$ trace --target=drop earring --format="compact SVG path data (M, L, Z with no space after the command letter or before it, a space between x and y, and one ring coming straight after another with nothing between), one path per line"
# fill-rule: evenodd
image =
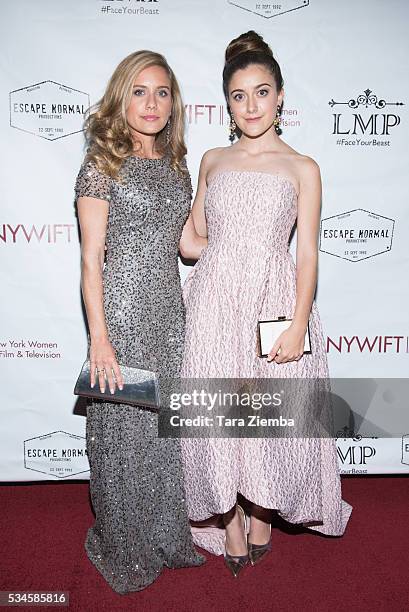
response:
M231 119L229 129L229 139L231 144L233 144L235 137L236 124L233 115L231 115Z
M170 142L170 141L171 123L170 118L167 123L165 138L165 139L167 146Z
M277 109L276 116L273 122L274 127L277 134L280 135L282 132L280 125L281 121L281 106L279 105L278 104Z

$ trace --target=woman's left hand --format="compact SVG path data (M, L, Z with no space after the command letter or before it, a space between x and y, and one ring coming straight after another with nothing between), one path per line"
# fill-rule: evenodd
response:
M284 363L292 361L298 361L303 356L304 350L305 329L295 327L291 326L281 334L277 339L274 345L267 356L267 362L275 361L275 363Z

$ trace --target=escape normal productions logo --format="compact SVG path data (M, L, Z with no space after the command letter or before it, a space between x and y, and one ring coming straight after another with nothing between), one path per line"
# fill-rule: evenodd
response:
M62 431L56 431L32 438L24 441L24 468L59 478L66 478L78 474L89 471L89 465L87 455L85 438L81 436L76 435Z
M392 243L395 220L363 209L356 209L322 219L320 226L320 242L319 247L320 251L354 262L360 261L390 251L392 247Z
M406 105L400 101L390 101L380 98L370 89L366 89L363 93L351 99L343 101L336 101L332 98L328 103L333 110L332 133L335 137L336 145L350 147L390 147L394 132L401 122L401 117L398 113L399 107Z
M309 0L282 0L279 2L263 2L252 0L227 0L229 4L264 18L268 19L302 8L304 8L309 5Z
M90 104L89 94L66 86L54 81L48 80L19 89L10 92L10 126L28 133L53 141L83 131L84 115Z

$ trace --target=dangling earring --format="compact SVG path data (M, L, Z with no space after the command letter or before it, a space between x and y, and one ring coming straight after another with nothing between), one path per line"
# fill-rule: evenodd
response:
M231 115L231 119L229 129L229 139L231 144L233 144L235 137L236 124L233 115Z
M280 125L281 121L281 106L279 105L278 104L277 109L276 116L273 122L274 127L277 134L280 135L282 132Z
M169 119L167 124L165 138L166 144L168 145L170 141L171 123L170 119Z

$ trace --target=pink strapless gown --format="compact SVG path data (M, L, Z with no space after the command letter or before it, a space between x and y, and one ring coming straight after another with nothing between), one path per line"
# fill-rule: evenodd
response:
M328 367L322 328L316 304L311 305L310 324L312 355L305 354L300 360L283 364L270 363L256 355L256 327L259 319L293 315L296 295L296 268L288 247L289 237L297 216L297 194L292 181L279 175L260 172L227 170L218 173L212 178L206 193L205 206L208 228L208 246L186 280L183 288L186 307L186 333L182 377L211 377L215 378L270 377L328 377ZM182 447L187 505L190 519L198 521L233 508L238 491L249 500L265 508L275 509L287 521L300 524L325 534L337 536L343 534L353 507L341 499L341 487L335 440L331 438L213 439L182 439ZM194 540L197 545L215 554L224 554L225 532L221 528L192 528Z

